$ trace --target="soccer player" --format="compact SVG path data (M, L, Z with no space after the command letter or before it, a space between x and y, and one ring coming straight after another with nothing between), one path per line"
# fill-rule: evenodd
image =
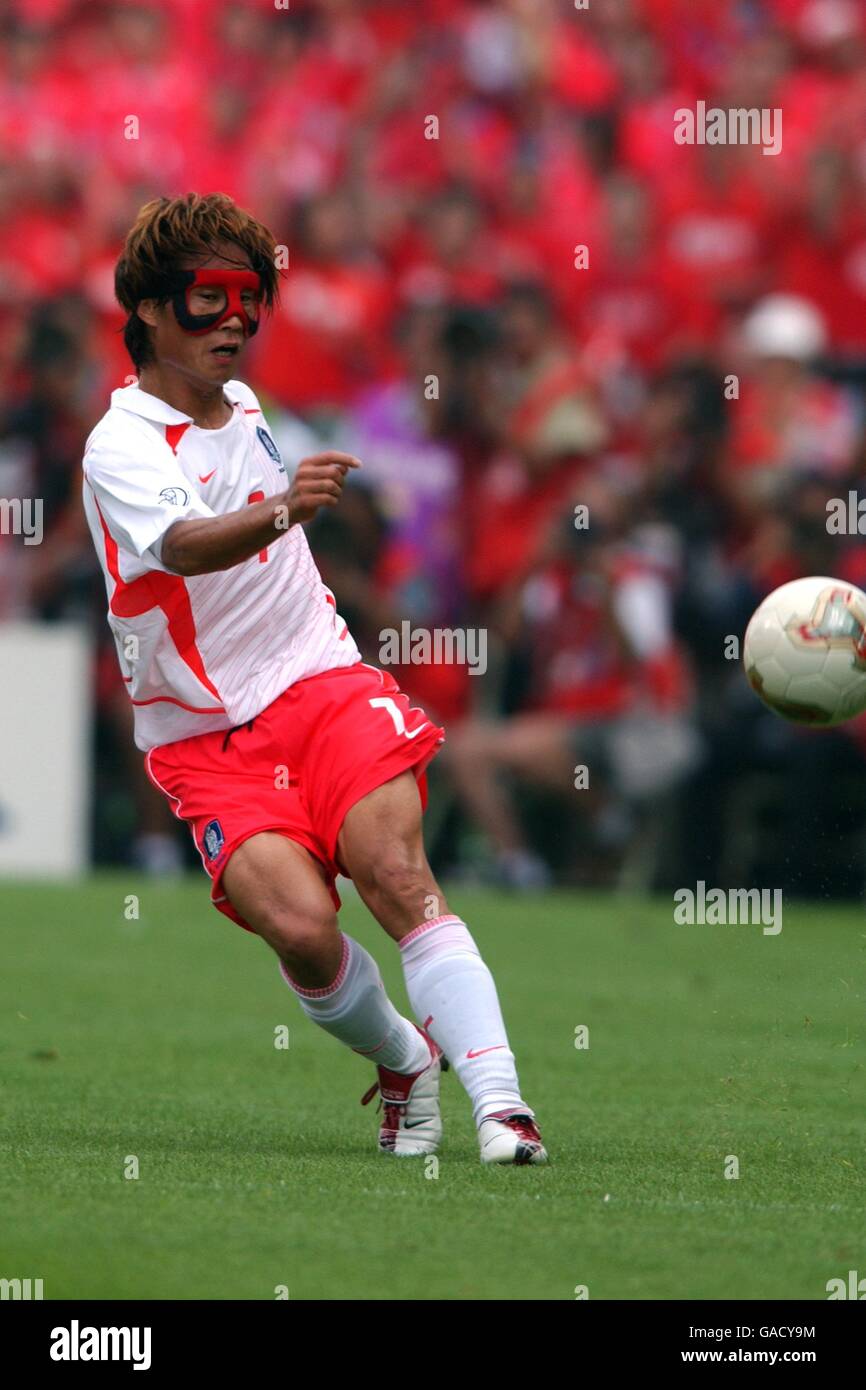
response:
M225 195L155 199L141 209L116 267L116 295L127 316L125 339L139 382L113 391L110 408L88 438L84 460L86 516L105 575L111 628L135 713L135 739L151 779L192 831L219 910L273 947L283 975L309 1019L377 1067L382 1113L379 1148L399 1156L432 1154L440 1141L439 1084L442 1059L447 1058L471 1098L484 1163L539 1163L547 1158L531 1109L523 1102L493 980L465 923L448 906L426 860L421 827L426 768L444 736L387 673L365 664L314 563L301 523L338 502L347 475L360 461L343 452L326 451L301 460L290 483L253 391L233 377L242 351L277 297L279 275L273 235ZM387 996L374 958L338 927L337 873L351 876L363 901L400 951L409 1000L421 1027L401 1016Z

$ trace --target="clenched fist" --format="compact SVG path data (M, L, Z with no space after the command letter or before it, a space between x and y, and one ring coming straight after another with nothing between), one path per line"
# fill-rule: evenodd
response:
M339 500L348 470L361 467L360 459L338 451L326 451L301 460L286 496L290 525L311 520L321 506L335 506Z

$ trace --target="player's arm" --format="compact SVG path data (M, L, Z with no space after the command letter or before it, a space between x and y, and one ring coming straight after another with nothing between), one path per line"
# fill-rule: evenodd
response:
M161 560L166 569L183 576L191 576L226 570L252 557L286 533L290 526L310 520L321 506L336 506L340 497L346 474L350 468L360 467L360 461L352 455L336 451L327 451L302 460L290 486L285 492L237 511L214 517L179 520L169 528L162 539Z

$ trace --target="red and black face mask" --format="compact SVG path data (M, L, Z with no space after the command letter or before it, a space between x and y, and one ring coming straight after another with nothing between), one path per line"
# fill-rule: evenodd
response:
M178 324L190 334L205 334L236 314L240 318L246 336L250 337L257 332L260 308L261 282L259 274L251 270L234 270L214 268L179 272L175 279L171 300ZM192 313L190 306L190 298L193 288L206 287L215 307L208 313ZM244 295L244 291L252 291L254 298Z

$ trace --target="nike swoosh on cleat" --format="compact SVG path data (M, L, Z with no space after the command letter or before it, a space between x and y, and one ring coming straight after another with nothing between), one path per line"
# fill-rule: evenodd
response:
M489 1047L475 1051L469 1050L466 1055L467 1059L473 1059L491 1051L500 1049L507 1046L503 1044Z
M411 1122L407 1121L404 1121L403 1126L404 1129L412 1129L428 1123L430 1118L429 1116L420 1120Z
M214 475L217 469L215 469L205 476L199 475L199 481L204 484L208 482Z

